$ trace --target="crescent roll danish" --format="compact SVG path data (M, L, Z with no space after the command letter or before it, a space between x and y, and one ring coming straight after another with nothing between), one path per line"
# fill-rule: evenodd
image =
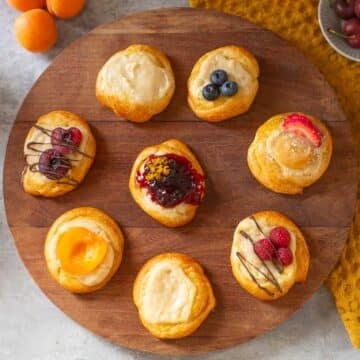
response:
M204 272L200 264L190 257L186 255L177 253L165 253L156 256L146 262L138 274L135 281L133 291L133 300L138 310L140 319L145 328L156 337L164 339L178 339L189 335L195 331L202 323L206 319L210 312L215 306L215 299L211 285Z
M312 116L300 113L286 113L274 116L258 128L255 137L248 150L247 160L250 170L256 179L262 184L269 189L279 193L290 194L295 194L302 193L303 189L309 186L315 182L321 177L328 167L332 153L332 138L330 133L326 126L318 119Z
M249 109L258 91L258 86L259 66L255 57L247 50L239 46L231 45L215 49L206 53L200 57L194 66L188 81L188 104L198 118L211 122L218 122L236 116L245 112Z
M134 44L123 50L117 52L107 61L98 74L96 85L96 95L98 100L104 105L112 109L115 114L128 120L135 122L144 122L149 120L153 116L163 111L169 103L173 95L175 88L175 82L173 73L170 62L166 56L159 50L151 46L145 45Z
M113 219L103 212L97 209L88 207L71 209L59 217L52 225L48 232L45 243L44 253L48 269L52 277L63 287L69 291L75 293L88 293L102 288L112 277L119 268L122 258L124 242L123 235L119 227Z
M170 227L176 227L181 226L189 222L194 218L197 209L205 193L205 178L203 170L194 155L186 145L180 141L175 139L171 139L160 144L148 147L141 151L136 160L132 168L129 181L129 188L133 198L140 207L149 215L164 225Z
M303 282L306 280L309 266L309 253L305 239L300 230L292 221L282 214L275 211L263 211L257 213L242 220L238 225L234 233L230 258L233 274L236 279L242 287L252 295L261 300L274 300L285 295L296 282Z

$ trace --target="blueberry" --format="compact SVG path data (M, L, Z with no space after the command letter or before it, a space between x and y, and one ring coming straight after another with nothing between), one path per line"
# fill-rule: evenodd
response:
M202 94L205 99L210 101L213 100L214 100L219 97L220 94L217 86L213 84L207 84L202 90Z
M227 81L221 86L220 90L221 94L225 96L232 96L236 94L238 90L238 86L236 82L234 81Z
M213 71L210 78L212 84L214 84L218 86L220 86L228 80L228 78L227 74L224 70L220 69L216 69L218 70Z

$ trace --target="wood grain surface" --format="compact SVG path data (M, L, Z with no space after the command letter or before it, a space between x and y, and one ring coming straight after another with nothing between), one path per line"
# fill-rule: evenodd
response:
M4 196L9 225L22 260L40 288L65 313L88 329L118 344L131 348L165 354L191 354L209 351L244 342L277 326L297 310L323 282L336 262L346 239L352 218L356 191L356 163L348 125L333 91L318 70L297 50L268 31L233 16L203 10L183 9L170 9L135 14L97 28L73 44L57 57L29 92L19 112L9 139L4 170ZM307 239L311 255L311 265L308 280L304 285L295 285L286 297L270 303L261 302L242 290L231 274L229 259L233 231L240 219L263 209L273 209L285 213L300 226ZM191 337L175 341L161 341L154 338L141 326L131 295L134 278L141 265L150 257L165 251L177 251L192 255L203 265L213 285L217 302L217 308ZM258 126L274 114L289 111L308 112L323 119L331 130L334 141L334 155L329 169L321 179L300 196L282 196L266 190L251 175L246 164L246 152ZM92 294L79 296L65 292L48 274L43 255L44 238L49 227L56 218L67 210L79 206L93 206L105 211L119 222L126 237L124 260L117 274L105 288ZM207 173L207 195L192 224L178 229L166 229L146 215L132 200L127 187L131 165L143 147L161 142L172 137L180 138L191 147ZM72 111L89 120L97 140L98 153L93 167L79 188L58 199L35 198L24 193L19 179L24 165L23 144L27 132L40 115L58 109ZM170 57L177 81L175 96L167 109L148 123L137 125L119 119L97 102L95 96L95 79L103 63L115 52L134 43L144 43L159 47ZM211 124L195 119L186 102L186 80L196 59L207 51L228 44L236 44L248 48L258 58L261 70L260 89L254 104L247 114L219 124Z

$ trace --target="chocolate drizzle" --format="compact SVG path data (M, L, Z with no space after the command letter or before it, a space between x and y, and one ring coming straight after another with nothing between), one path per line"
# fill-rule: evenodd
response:
M61 141L61 146L70 148L71 150L80 154L84 156L92 159L93 157L81 151L76 148L71 144L65 141ZM51 138L51 130L44 128L36 124L35 123L34 127L43 133ZM32 150L34 151L38 151L40 150L35 150L28 146L31 145L36 145L34 144L41 145L49 145L52 143L44 143L34 142L30 142L27 144L27 148Z
M28 143L25 148L39 154L25 154L25 157L29 171L36 173L36 172L41 173L51 180L56 180L57 184L75 186L79 185L80 182L74 178L68 175L61 176L61 179L58 178L57 172L50 167L46 166L41 171L40 161L30 164L29 164L26 157L41 157L45 150L40 149L38 146L48 145L52 145L51 140L48 142L42 142L32 141ZM73 168L73 163L82 160L80 159L74 159L66 157L60 154L58 154L52 157L59 162L58 167L62 168L62 170L66 172ZM89 158L93 158L93 157L81 151L76 148L71 144L67 142L63 141L60 145L64 147L71 148L71 152L76 152L84 156ZM51 139L52 131L36 124L33 127L40 131Z
M266 269L268 273L270 278L270 282L281 292L282 292L280 285L277 280L273 273L268 266L265 261L258 257L262 264ZM248 235L245 231L241 230L240 233L243 237L251 242L254 247L255 243L254 241L249 234ZM257 253L254 250L255 254Z
M256 270L262 275L263 275L265 279L271 282L271 279L263 272L257 267L246 259L240 252L236 252L236 254L239 259L246 270L253 281L261 290L265 291L268 295L273 296L274 296L274 293L270 292L267 288L263 287L257 280L256 278L250 270L247 265L247 264L251 266Z

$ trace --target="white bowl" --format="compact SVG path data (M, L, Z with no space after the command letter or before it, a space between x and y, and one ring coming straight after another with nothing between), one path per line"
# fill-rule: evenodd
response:
M360 62L360 49L356 49L351 47L347 44L346 40L336 36L328 32L327 28L332 28L337 31L341 32L341 19L336 16L335 10L333 6L335 2L334 0L320 0L318 8L318 18L321 30L325 38L330 45L339 53L348 59Z

